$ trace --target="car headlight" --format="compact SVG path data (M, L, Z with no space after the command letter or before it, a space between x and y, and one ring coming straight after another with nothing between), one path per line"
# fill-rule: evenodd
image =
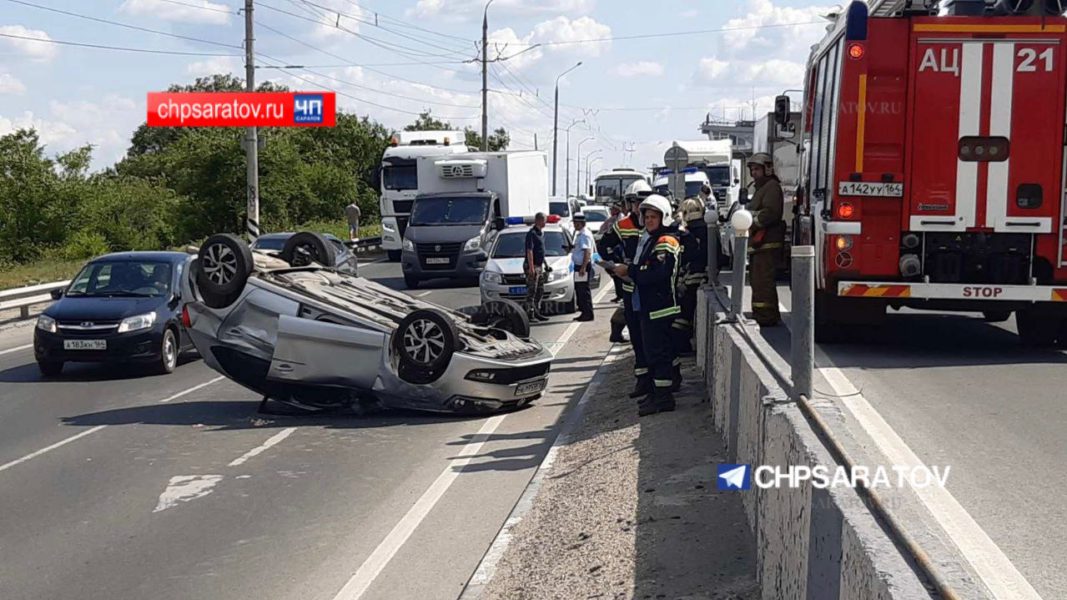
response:
M144 314L126 318L121 321L118 328L118 333L131 332L149 328L154 325L157 316L155 312Z
M403 248L404 250L413 252L415 251L415 247L412 241L408 239L404 239L403 244Z
M384 231L395 232L395 229L391 226L389 222L384 220L381 222L381 226Z
M569 270L563 268L559 268L553 270L549 275L549 281L554 282L563 280L570 276Z
M487 283L496 284L501 284L503 281L502 276L500 273L485 271L483 271L482 276L483 281Z
M55 334L57 331L56 321L51 317L42 314L38 318L36 325L37 329Z
M472 238L465 243L463 250L467 252L471 251L475 251L479 249L481 245L481 236L477 236Z

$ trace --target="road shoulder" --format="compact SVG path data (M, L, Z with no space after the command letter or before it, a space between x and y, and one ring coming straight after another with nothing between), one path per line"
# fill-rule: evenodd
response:
M550 465L538 474L539 489L523 519L506 531L509 540L490 579L478 593L481 598L654 598L658 597L757 598L755 550L738 495L715 491L715 464L724 460L722 440L714 432L709 405L700 402L699 378L690 363L685 368L687 378L675 412L637 419L635 402L627 397L632 381L632 356L627 349L621 360L607 360L597 375L598 385L553 453Z

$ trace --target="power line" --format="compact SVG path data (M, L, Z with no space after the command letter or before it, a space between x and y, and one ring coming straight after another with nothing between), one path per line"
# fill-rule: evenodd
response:
M223 57L238 57L242 55L213 53L191 52L158 50L142 48L114 46L97 44L74 42L54 39L45 39L4 33L0 33L0 37L38 42L106 50L167 55L188 56Z
M210 11L228 14L239 14L239 11L235 9L222 9L209 6L200 5L182 1L183 0L158 0L160 1L202 10Z
M640 34L620 36L612 36L599 38L538 42L540 46L561 45L569 45L587 43L593 43L613 41L621 41L697 35L712 33L720 33L736 31L755 30L801 26L808 25L825 24L825 21L809 21L805 22L799 22L776 24L769 24L724 28L655 33L651 34ZM520 44L524 46L531 46L536 44Z
M373 102L345 92L327 87L328 90L345 97L376 107L396 112L412 115L420 116L421 113L406 110ZM278 66L279 70L294 78L316 86L322 85L321 83L293 73L283 66ZM480 117L442 116L437 116L437 118L449 120L476 120ZM307 69L303 69L309 73L329 79L330 77L318 72ZM278 60L260 53L259 56L278 62Z
M63 10L28 2L24 0L6 0L9 2L56 13L92 21L149 33L190 41L230 48L241 49L241 46L219 42L161 31L97 17Z
M455 53L465 52L467 49L458 50L454 47L447 47L423 40L417 37L394 31L380 24L377 19L373 21L341 12L335 9L325 7L310 0L298 0L304 4L319 8L319 9L355 20L362 23L376 27L393 34L425 45Z
M334 64L306 65L290 65L285 68L333 68L356 67L381 67L414 66L447 65L467 64L467 61L420 61L418 62L371 63L353 63L349 62ZM257 68L279 68L278 66L270 65L257 65ZM447 69L439 69L440 71L458 73L458 71Z

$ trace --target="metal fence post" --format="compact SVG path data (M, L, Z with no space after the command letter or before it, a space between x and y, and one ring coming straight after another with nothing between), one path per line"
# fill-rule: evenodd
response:
M791 247L791 287L792 291L791 316L791 361L794 401L801 396L811 399L813 392L814 344L814 270L815 254L813 245Z
M745 280L745 274L747 259L748 238L747 233L738 232L735 238L733 253L733 281L730 295L731 299L731 312L730 317L734 320L739 320L743 309L743 300Z

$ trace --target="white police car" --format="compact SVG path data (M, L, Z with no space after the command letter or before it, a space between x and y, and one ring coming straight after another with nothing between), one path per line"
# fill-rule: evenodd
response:
M526 277L522 267L525 257L525 239L533 218L513 217L507 219L507 227L498 233L489 250L489 259L480 278L480 290L482 302L500 299L509 299L520 303L524 301L527 292ZM551 270L545 283L542 304L542 312L571 313L576 309L574 289L573 267L570 255L573 241L571 233L560 225L558 217L554 215L548 217L544 230L545 260ZM593 277L591 288L599 287L600 273L591 265Z

